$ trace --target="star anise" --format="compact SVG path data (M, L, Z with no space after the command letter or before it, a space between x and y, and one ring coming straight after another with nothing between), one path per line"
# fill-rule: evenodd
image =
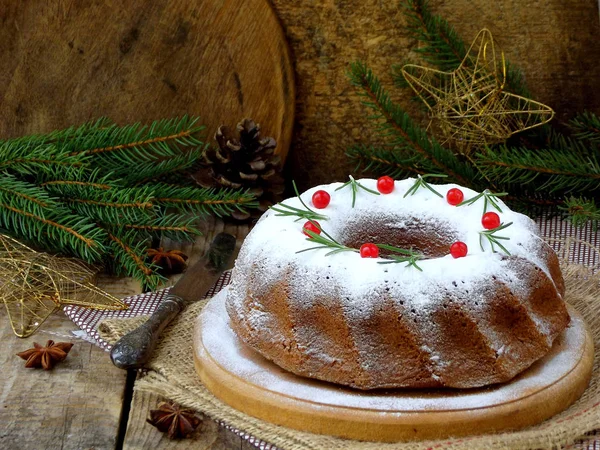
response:
M44 348L39 343L34 343L34 348L18 353L17 355L26 361L25 368L37 368L41 367L46 370L52 369L56 363L61 362L67 358L67 356L73 345L72 343L67 343L63 342L59 343L55 343L53 340L49 340Z
M181 406L172 402L162 402L158 404L158 409L150 411L150 417L146 421L162 432L167 432L168 437L171 439L184 438L197 429L202 421L193 410L181 407Z
M166 250L162 247L155 249L147 249L147 255L151 258L151 262L159 266L164 274L170 274L181 273L186 267L186 261L189 257L181 251L177 250Z

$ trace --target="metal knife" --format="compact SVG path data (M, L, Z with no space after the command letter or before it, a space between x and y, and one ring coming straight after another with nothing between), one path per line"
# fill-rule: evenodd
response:
M236 247L236 238L229 233L219 233L213 240L208 251L195 265L188 269L170 291L167 297L144 324L121 338L112 348L110 355L114 365L123 369L134 369L143 367L151 357L160 335L166 326L184 309L186 305L202 298L214 284L225 270L231 267L235 259Z

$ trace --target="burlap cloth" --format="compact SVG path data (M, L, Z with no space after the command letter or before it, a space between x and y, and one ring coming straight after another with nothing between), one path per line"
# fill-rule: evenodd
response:
M149 374L136 383L135 390L150 391L197 410L214 419L284 449L430 449L434 448L465 449L551 449L570 444L581 438L587 433L600 427L600 352L596 353L592 378L588 388L577 402L564 412L536 426L519 431L454 439L387 444L353 441L298 431L276 425L251 417L228 406L213 396L201 383L194 369L192 342L193 328L197 317L207 301L202 301L192 305L166 329L153 359L149 364ZM596 349L600 348L600 299L598 295L600 273L595 273L592 268L569 262L570 251L576 240L571 238L559 246L559 254L567 288L566 300L581 313L591 328ZM120 337L144 322L144 316L128 319L109 319L101 323L99 330L102 337L112 344ZM588 245L591 251L598 251L589 244L579 241L576 245Z

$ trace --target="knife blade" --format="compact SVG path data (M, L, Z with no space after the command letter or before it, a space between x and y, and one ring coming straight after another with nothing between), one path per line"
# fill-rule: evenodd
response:
M124 336L113 345L110 356L114 365L123 369L135 369L143 367L151 357L160 335L164 329L187 305L203 297L215 283L223 272L232 266L236 255L236 238L229 233L219 233L213 240L208 250L200 260L185 272L181 278L169 292L167 296L144 324Z

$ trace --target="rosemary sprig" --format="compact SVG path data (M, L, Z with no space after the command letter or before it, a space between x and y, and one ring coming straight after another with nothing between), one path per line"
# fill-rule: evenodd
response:
M417 261L421 259L420 255L402 256L394 256L392 255L388 257L392 260L381 261L377 264L388 264L408 262L407 263L406 267L412 266L420 271L424 271L419 265L418 267Z
M405 198L409 195L413 195L417 192L420 187L423 187L429 190L439 197L443 198L443 195L438 192L431 187L425 180L425 178L430 177L436 177L445 178L449 176L445 174L425 174L423 175L418 175L415 182L408 191L404 194L403 198Z
M322 215L315 212L309 209L305 210L288 205L280 202L277 206L272 206L269 208L277 212L276 216L295 216L299 217L295 221L303 219L308 220L326 220L327 216Z
M332 255L337 253L350 251L354 252L358 252L358 250L353 248L348 247L341 244L334 239L321 228L320 227L321 231L325 236L318 234L306 229L303 231L311 237L305 239L311 242L314 242L319 245L305 249L300 250L295 253L300 253L313 250L322 249L333 248L333 250L324 255L327 256Z
M482 251L484 251L483 242L483 238L487 238L491 246L492 252L497 253L494 246L496 245L509 256L510 252L501 244L500 240L510 240L510 238L503 236L498 236L494 234L510 226L514 222L510 222L506 224L502 224L498 227L490 230L484 230L479 232L480 236L480 246Z
M376 244L377 247L381 249L387 250L393 252L399 253L405 255L416 255L423 256L410 250L404 249L386 244Z
M356 195L359 189L362 189L372 194L376 195L380 195L380 193L371 189L367 188L358 182L350 175L350 180L343 184L342 186L338 187L335 191L340 190L350 185L352 192L352 208L354 208L356 200Z
M380 264L388 264L408 262L407 263L406 267L412 266L422 272L422 268L418 266L417 261L423 259L423 255L416 253L411 250L408 250L400 248L385 244L376 244L377 247L383 249L394 252L401 254L399 255L401 256L391 255L387 257L392 259L390 260L377 262Z
M285 204L283 202L269 208L277 212L276 216L296 216L298 217L295 221L301 220L302 219L310 221L319 220L326 220L329 218L326 216L318 213L308 207L302 199L296 186L295 181L292 181L292 184L297 197L305 209L298 208Z
M323 236L306 229L303 231L310 236L305 240L319 244L316 246L300 250L295 253L298 253L321 249L334 249L324 255L327 256L343 252L359 252L359 250L354 248L348 247L338 242L315 223L310 221L320 229ZM378 262L377 264L408 263L406 267L412 266L422 272L422 268L417 263L418 260L423 259L423 255L404 249L384 244L374 244L379 248L398 253L398 256L394 255L388 256L388 260Z
M465 200L456 206L471 205L482 197L484 198L484 209L483 213L485 214L487 212L488 204L495 208L499 212L503 212L499 206L496 202L497 197L505 196L509 194L505 192L497 193L493 193L486 189L474 197L469 199Z

